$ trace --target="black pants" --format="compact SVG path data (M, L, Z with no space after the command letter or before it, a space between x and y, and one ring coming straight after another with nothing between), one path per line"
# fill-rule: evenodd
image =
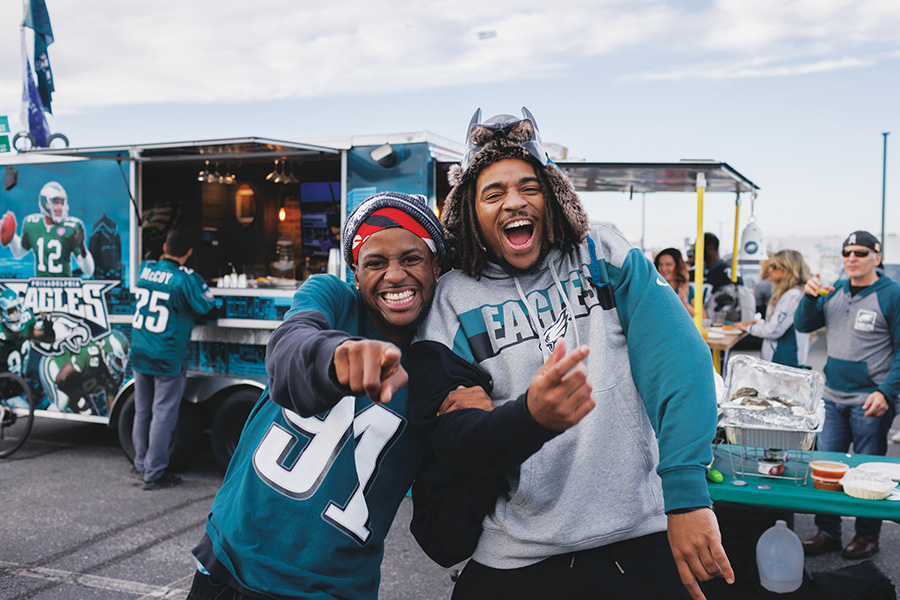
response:
M229 585L199 571L196 571L194 577L191 588L185 600L252 600L257 597L244 594Z
M594 600L691 599L680 580L665 531L588 550L551 557L533 565L514 569L494 569L473 561L469 562L460 575L453 592L452 600L497 600L508 598L519 600L545 600L557 598L569 600Z

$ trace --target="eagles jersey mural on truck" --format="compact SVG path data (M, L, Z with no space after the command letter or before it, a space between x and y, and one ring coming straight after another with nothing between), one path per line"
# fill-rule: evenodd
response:
M121 280L91 280L97 265L105 276L117 272L124 278L121 252L116 256L104 254L98 266L88 248L92 240L83 220L70 214L69 190L73 190L81 212L101 224L115 218L127 220L127 211L119 215L108 202L97 202L103 195L87 199L90 184L101 186L103 181L115 182L121 189L121 176L107 167L100 168L108 175L85 182L59 176L66 168L56 165L59 172L48 176L37 190L23 175L20 186L6 192L4 206L7 210L0 220L0 302L2 309L0 368L22 375L30 386L37 409L106 417L108 404L123 384L130 343L126 331L114 330L109 318L107 292L121 286ZM36 196L38 212L29 215ZM133 300L128 293L126 311L133 305ZM111 236L106 227L103 233L105 239ZM19 221L16 213L27 215Z
M128 281L138 267L129 254L135 232L142 236L141 252L150 252L161 247L161 241L180 215L177 207L168 209L168 218L143 220L137 228L130 226L135 209L129 195L129 173L112 160L55 161L17 166L17 184L3 191L0 206L0 292L8 309L16 308L17 322L7 310L0 329L0 370L18 373L28 382L38 409L63 413L100 422L110 419L110 404L132 379L131 324L137 301ZM256 378L265 376L264 359L265 345L255 341L208 339L189 341L188 370L201 372L237 374ZM226 318L281 320L290 307L291 297L234 296L217 299Z

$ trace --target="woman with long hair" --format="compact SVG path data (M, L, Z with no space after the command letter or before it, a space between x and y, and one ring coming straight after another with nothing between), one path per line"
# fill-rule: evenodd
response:
M654 265L659 273L676 293L691 315L693 316L692 295L689 283L689 271L687 265L683 259L680 251L675 248L666 248L658 253L654 260Z
M802 288L810 277L809 269L800 253L793 250L782 250L770 258L768 268L768 277L773 286L772 296L767 306L765 319L757 321L745 321L734 324L740 329L763 339L760 356L762 359L793 367L804 367L807 359L809 347L809 333L798 333L794 326L794 314L804 293Z

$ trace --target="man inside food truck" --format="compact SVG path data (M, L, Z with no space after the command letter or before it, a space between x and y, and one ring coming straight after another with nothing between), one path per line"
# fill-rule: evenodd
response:
M875 236L866 231L855 231L843 242L842 259L844 270L849 277L836 282L823 281L825 274L817 274L806 283L794 320L797 331L810 333L824 326L828 353L825 369L825 423L817 441L817 450L847 453L852 443L855 453L883 456L887 453L887 436L896 411L900 384L900 285L876 270L882 259L881 244ZM878 551L882 520L869 518L856 518L855 535L841 553L845 559L865 559ZM811 538L803 542L805 553L812 555L841 550L841 516L817 515L815 521L819 531Z
M431 310L410 353L410 395L412 420L440 461L454 470L473 473L502 472L513 492L502 496L485 520L476 551L455 584L454 599L650 598L704 597L698 583L719 576L732 583L734 574L722 546L705 479L716 425L715 387L710 352L674 292L643 255L614 230L601 225L589 229L588 218L569 181L544 151L533 115L523 108L523 118L500 114L480 123L480 108L470 122L463 162L450 171L452 187L441 213L455 270L443 276ZM448 393L460 386L485 385L496 407L493 411L460 410L438 415Z
M441 226L423 197L382 191L366 200L350 214L343 229L342 250L354 273L355 286L330 275L314 275L295 292L290 313L268 342L266 361L269 383L247 422L221 488L214 500L203 538L193 550L199 565L188 599L275 598L377 598L384 541L400 503L415 478L430 476L423 468L425 447L407 424L406 350L415 330L429 310L445 252ZM469 556L480 533L482 519L506 485L500 477L489 475L475 478L484 501L461 486L449 485L448 503L476 505L469 521L455 521L436 535L438 549L445 539L467 538L468 549L450 559L455 563ZM493 408L482 389L468 390L459 407Z

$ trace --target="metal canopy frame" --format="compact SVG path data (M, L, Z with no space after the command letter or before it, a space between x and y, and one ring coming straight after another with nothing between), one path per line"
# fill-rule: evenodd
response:
M630 193L667 192L692 192L696 191L697 173L703 173L706 179L706 191L740 193L757 191L759 187L725 162L706 160L684 160L679 162L663 163L619 163L562 161L556 163L568 177L577 191L594 192L610 192L617 191Z
M735 194L734 250L732 257L732 281L737 282L737 265L740 205L740 193L757 193L759 187L726 163L712 160L684 160L672 163L631 163L559 162L559 166L567 175L577 191L638 193L657 192L697 192L697 229L695 241L695 271L694 280L695 290L702 290L704 267L704 244L703 205L705 192L729 192ZM693 306L695 324L702 332L703 293L695 293ZM721 372L721 366L717 363L717 371Z

